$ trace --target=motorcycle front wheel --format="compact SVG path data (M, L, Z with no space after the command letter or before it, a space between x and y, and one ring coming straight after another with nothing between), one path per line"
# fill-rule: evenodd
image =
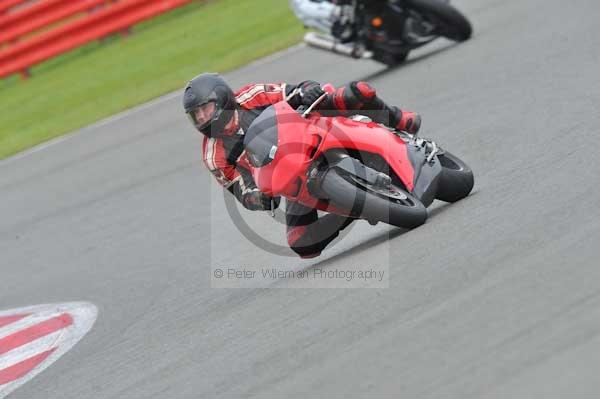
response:
M372 223L381 221L401 228L414 228L425 223L428 216L427 210L421 201L406 191L392 184L386 187L371 184L355 175L334 168L328 171L322 181L320 188L327 195L331 204L341 209L349 210L352 216L365 219Z
M468 196L472 190L474 185L474 176L472 171L468 165L459 158L448 152L438 155L442 170L438 184L438 190L436 194L436 199L452 203L464 198Z
M458 10L448 3L437 0L405 0L408 6L419 13L431 22L438 27L440 35L452 40L461 42L469 39L472 34L472 26L466 17Z

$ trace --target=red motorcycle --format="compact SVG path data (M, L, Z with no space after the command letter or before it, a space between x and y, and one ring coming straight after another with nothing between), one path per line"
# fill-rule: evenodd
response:
M318 104L319 99L310 108L295 110L285 101L270 106L257 117L246 133L244 142L256 184L261 191L274 197L281 196L319 210L365 219L372 224L383 222L405 228L413 228L426 222L428 214L426 207L436 199L448 202L455 202L469 195L475 181L471 169L457 157L437 146L435 142L402 132L389 129L362 116L346 117L339 116L327 117L313 111Z

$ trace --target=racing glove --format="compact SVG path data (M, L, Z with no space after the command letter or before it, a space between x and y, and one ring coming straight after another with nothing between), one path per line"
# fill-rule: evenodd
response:
M313 103L325 93L321 86L318 82L312 81L305 81L300 86L300 91L301 101L302 105L309 106L313 104Z
M242 200L242 204L246 209L254 211L261 211L274 210L278 208L280 201L280 197L272 197L260 192L257 188L249 190L243 195Z

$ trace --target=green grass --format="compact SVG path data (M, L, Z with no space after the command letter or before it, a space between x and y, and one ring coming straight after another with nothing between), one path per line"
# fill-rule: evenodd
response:
M23 81L15 76L2 80L0 87L0 159L27 148L184 86L187 80L204 71L227 71L298 42L304 32L301 23L295 19L288 7L288 2L280 0L217 0L204 3L195 2L134 27L130 36L123 38L116 36L100 42L95 42L34 67L30 79Z

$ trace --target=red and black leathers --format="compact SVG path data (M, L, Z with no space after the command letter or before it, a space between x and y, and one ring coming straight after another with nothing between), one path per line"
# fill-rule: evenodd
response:
M420 116L413 112L403 111L396 107L388 105L376 95L375 89L366 82L351 82L345 86L337 89L328 98L320 108L320 110L333 110L331 111L320 111L324 114L330 113L348 115L354 114L359 110L368 116L376 122L394 128L414 134L419 130L421 122Z
M243 137L253 120L268 106L286 100L294 109L305 103L304 96L310 97L309 90L317 82L308 81L295 85L275 83L271 84L248 84L235 93L238 107L237 130L204 138L203 146L204 162L220 184L231 192L248 210L270 210L271 199L259 192L252 178L243 147ZM319 112L325 114L350 115L359 111L366 112L373 121L403 130L416 131L421 123L417 114L402 111L395 107L390 107L377 96L375 90L365 82L351 82L328 96L320 105ZM291 249L302 257L316 257L353 219L331 214L318 218L317 211L287 200L286 207L287 238Z

